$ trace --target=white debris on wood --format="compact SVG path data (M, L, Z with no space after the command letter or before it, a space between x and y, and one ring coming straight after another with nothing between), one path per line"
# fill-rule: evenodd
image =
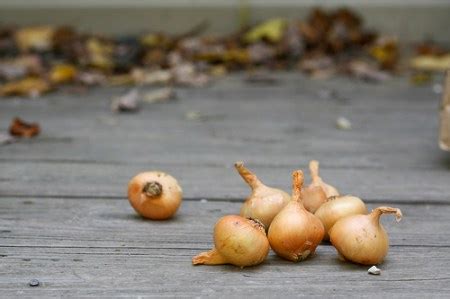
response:
M118 98L114 99L111 105L111 109L115 112L134 112L138 110L139 106L138 107L139 97L139 93L137 89L132 89L124 95Z
M203 198L203 199L200 200L200 203L207 203L208 201L208 200Z
M372 267L368 269L368 273L374 275L379 275L381 274L381 270L377 267L376 266L372 266Z
M338 129L345 130L350 130L352 128L352 124L351 123L347 118L343 117L338 117L336 120L336 126Z

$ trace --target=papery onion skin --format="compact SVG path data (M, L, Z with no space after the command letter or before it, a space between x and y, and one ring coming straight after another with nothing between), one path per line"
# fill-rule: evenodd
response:
M360 198L350 195L345 195L347 196L330 197L327 202L321 205L317 210L315 214L322 222L324 226L325 232L324 240L329 240L329 231L338 220L351 215L367 214L367 209L364 203Z
M154 220L164 220L172 217L177 211L182 201L182 189L175 178L166 173L158 171L141 172L131 179L128 185L128 198L131 205L138 214L146 218Z
M302 190L303 205L310 213L315 213L319 207L323 204L327 202L327 198L326 194L321 186L310 186Z
M267 229L268 229L273 219L286 205L291 199L290 195L282 190L266 186L252 173L246 168L244 166L243 162L236 162L235 167L241 176L251 188L252 192L243 204L240 211L240 217L256 219L262 222Z
M384 228L379 221L381 215L385 213L396 213L398 222L402 215L399 209L387 207L380 207L375 209L368 215L356 215L348 216L337 221L330 231L330 241L343 259L356 263L366 265L372 265L381 263L387 254L389 249L389 238Z
M209 251L201 253L191 260L194 265L204 264L208 265L231 264L242 268L257 265L263 262L269 253L270 246L266 235L264 226L258 220L248 219L235 215L229 215L221 218L216 224L214 230L214 248Z
M312 182L309 187L316 186L321 186L323 189L325 193L327 198L334 196L339 196L339 192L335 187L324 182L322 179L319 175L319 162L316 160L311 160L309 164L310 171L312 179Z
M275 216L269 229L268 236L271 247L279 256L285 259L296 262L302 261L315 252L316 248L321 241L324 235L324 229L323 225L319 219L305 209L301 201L301 189L303 182L303 174L300 170L293 173L293 191L292 200L280 213Z

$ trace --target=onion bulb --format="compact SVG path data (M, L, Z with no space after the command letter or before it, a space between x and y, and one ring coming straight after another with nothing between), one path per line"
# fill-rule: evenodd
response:
M314 214L322 221L325 229L325 233L324 240L329 240L329 231L338 220L343 218L347 216L361 214L367 214L367 209L364 203L360 198L349 195L345 195L347 196L330 197L327 202L321 205Z
M238 172L245 181L251 188L252 192L241 207L240 214L242 217L256 219L262 222L267 229L268 229L273 219L286 205L291 199L290 195L284 191L266 186L259 180L255 174L254 174L244 166L243 162L236 162L235 167Z
M327 197L326 194L321 186L307 186L309 187L303 189L302 192L303 204L306 209L311 213L315 213L318 208L327 201Z
M324 235L324 228L322 223L316 216L305 209L302 203L302 199L303 171L293 171L293 190L292 199L273 220L268 232L269 243L272 248L280 257L296 262L306 259L309 255L314 253L316 248L321 241Z
M356 263L367 265L380 264L388 253L389 245L389 241L387 233L379 221L382 214L395 214L397 221L400 221L402 216L400 209L388 207L378 207L367 215L356 215L348 216L337 221L332 228L330 232L330 238L331 242L343 259Z
M264 225L256 219L247 219L243 217L235 215L229 215L221 218L216 224L214 230L214 248L209 251L201 253L192 259L193 265L205 264L207 265L230 264L241 267L254 266L263 262L267 256L270 248L266 235Z
M163 220L172 217L178 209L182 200L182 190L175 178L163 172L155 171L150 172L144 172L137 175L131 179L128 185L128 198L130 203L137 213L146 218L157 220Z
M319 162L315 160L311 160L309 164L310 172L312 180L312 182L309 186L309 188L316 186L318 186L322 187L324 192L325 192L327 198L333 196L339 196L339 194L338 190L334 187L324 182L320 176L319 175Z

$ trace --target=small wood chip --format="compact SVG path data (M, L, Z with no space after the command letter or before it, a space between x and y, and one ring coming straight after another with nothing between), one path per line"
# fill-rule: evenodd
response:
M375 266L372 266L372 267L368 269L368 273L374 275L379 275L381 274L381 270Z
M351 123L347 118L343 117L338 117L336 121L336 126L338 129L345 130L350 130L352 127Z

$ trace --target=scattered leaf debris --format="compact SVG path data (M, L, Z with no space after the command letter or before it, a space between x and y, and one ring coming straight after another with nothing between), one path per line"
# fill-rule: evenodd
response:
M206 86L215 79L234 71L249 72L247 83L274 84L273 80L266 76L254 73L255 69L270 73L277 70L300 70L312 78L321 80L340 75L347 75L371 82L382 82L402 72L401 60L406 60L400 46L400 40L396 37L366 29L363 19L355 12L346 8L329 9L313 8L306 18L290 20L275 18L251 25L248 21L237 31L225 35L199 34L209 25L204 21L181 34L175 35L154 32L116 37L107 37L97 33L83 33L66 26L0 26L0 63L0 97L25 96L37 97L45 93L56 90L67 84L91 86L108 85L137 87L154 85L200 87ZM442 71L450 67L450 50L433 41L426 40L414 46L414 56L409 62L409 68L418 71Z
M40 133L40 127L38 123L28 123L17 117L13 119L9 128L9 133L13 136L29 138L36 136Z

